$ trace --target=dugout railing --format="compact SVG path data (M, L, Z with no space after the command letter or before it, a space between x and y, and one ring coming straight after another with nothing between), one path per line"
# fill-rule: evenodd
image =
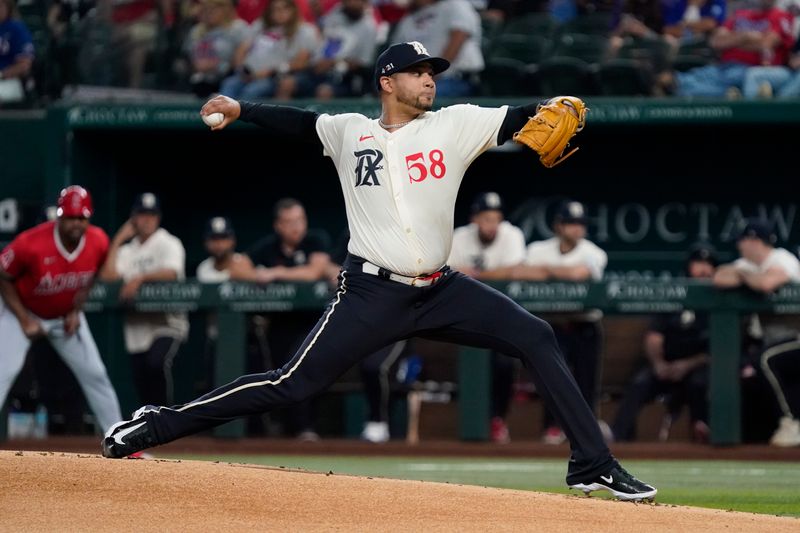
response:
M600 309L607 314L649 314L693 310L709 313L711 362L710 383L710 411L711 443L717 445L737 445L742 441L740 390L741 317L747 313L760 312L783 314L800 314L800 285L788 285L769 295L762 295L746 290L718 290L705 281L675 278L669 281L649 282L610 281L593 283L500 281L489 283L533 313L577 312L586 309ZM274 312L324 309L331 296L331 290L327 283L277 283L262 285L237 282L202 284L193 279L184 282L143 284L135 301L124 304L118 300L118 284L99 284L94 287L85 309L87 313L110 317L128 308L140 311L216 312L219 333L214 374L215 385L224 384L244 373L246 354L246 315L253 312ZM489 435L490 403L490 362L488 350L460 348L457 362L459 433L461 440L487 440ZM241 419L221 426L214 431L217 436L244 437L245 427ZM106 362L110 367L115 364L106 353ZM111 357L120 357L112 351Z

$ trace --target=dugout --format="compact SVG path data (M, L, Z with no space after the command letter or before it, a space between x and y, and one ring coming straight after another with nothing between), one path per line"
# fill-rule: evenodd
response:
M574 140L580 151L561 166L545 170L530 151L510 145L487 152L472 165L461 188L455 216L456 225L466 224L470 200L478 191L495 190L505 198L511 220L522 226L529 241L548 236L548 221L552 206L564 195L586 202L590 217L589 236L609 252L608 276L621 279L656 279L680 274L685 248L697 239L711 240L729 259L732 253L731 237L740 218L760 212L776 222L780 245L796 253L799 242L794 181L796 172L794 132L800 119L800 102L687 101L674 99L589 99L588 127ZM345 225L342 196L330 161L307 147L264 135L257 127L239 123L224 132L210 133L198 118L201 101L181 103L62 103L45 111L0 113L0 169L0 242L34 223L42 204L53 201L62 186L69 183L82 183L92 191L96 204L95 222L112 234L126 218L134 194L150 189L160 194L164 210L163 226L182 239L187 249L187 271L190 275L203 257L201 227L207 217L218 213L232 217L242 248L271 231L271 205L282 196L295 196L307 206L311 226L326 229L334 241ZM90 317L98 343L108 345L107 357L113 361L124 360L118 320L112 315ZM376 117L380 109L374 100L338 101L328 105L299 101L293 104L331 112L357 111ZM176 394L191 395L195 367L180 356L176 361ZM124 363L112 369L125 411L135 406ZM198 351L203 326L193 323L193 335L183 353ZM509 101L475 100L480 105L503 105Z

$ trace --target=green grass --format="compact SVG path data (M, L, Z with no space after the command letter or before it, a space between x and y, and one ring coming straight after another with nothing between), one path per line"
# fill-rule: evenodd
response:
M778 515L800 517L800 464L783 462L708 461L685 461L661 460L657 461L625 461L624 466L637 477L655 485L659 490L657 501L663 504L676 504ZM247 455L171 455L172 458L255 464L366 476L443 482L559 493L576 493L567 489L564 480L566 464L563 460L541 459L526 459L387 457Z

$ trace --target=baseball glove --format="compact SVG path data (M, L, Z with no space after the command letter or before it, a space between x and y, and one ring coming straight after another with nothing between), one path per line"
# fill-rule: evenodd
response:
M528 146L539 154L541 163L548 168L555 166L574 153L578 148L574 148L564 155L564 151L569 145L570 139L578 132L582 130L585 124L585 116L588 109L580 98L572 96L557 96L537 106L537 111L520 130L513 135L514 140Z

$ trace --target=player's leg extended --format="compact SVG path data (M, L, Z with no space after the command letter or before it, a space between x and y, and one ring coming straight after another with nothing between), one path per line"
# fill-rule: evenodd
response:
M0 408L2 408L10 389L24 365L26 354L30 346L30 342L23 332L19 322L12 312L0 301Z
M173 407L144 408L133 421L124 423L108 433L104 442L104 455L114 457L124 456L144 448L165 443L213 427L242 416L269 411L275 408L294 404L320 393L352 366L368 354L404 336L412 327L413 317L405 310L413 304L392 295L392 287L379 278L360 273L350 276L345 272L340 287L325 312L293 358L281 368L258 374L245 375L187 404ZM148 442L131 446L120 437L114 450L114 439L120 432L142 430L138 421L147 422Z
M67 337L63 331L63 326L50 331L48 339L78 380L90 407L104 433L114 424L122 419L118 399L110 380L86 320L85 315L80 313L80 326L75 334ZM59 325L63 322L58 318Z
M574 461L570 465L570 475L575 474L582 478L605 471L614 461L604 441L595 417L582 395L560 352L553 330L546 322L534 316L501 293L457 272L452 279L431 291L431 298L422 309L423 313L418 323L421 329L434 331L430 334L424 333L420 336L491 349L519 358L530 372L538 391L563 428L570 441Z

